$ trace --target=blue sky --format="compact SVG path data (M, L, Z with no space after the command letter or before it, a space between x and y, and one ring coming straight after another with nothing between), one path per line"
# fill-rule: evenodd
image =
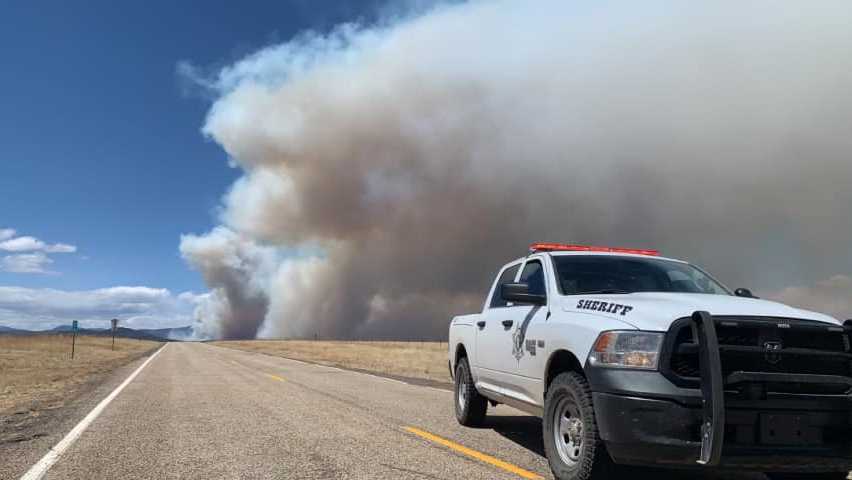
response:
M3 61L0 90L0 226L47 242L75 245L75 253L49 254L51 274L0 272L0 286L37 289L88 290L123 285L136 285L168 289L173 292L206 290L198 273L186 267L177 250L181 233L202 233L215 225L218 200L240 173L228 166L224 151L199 133L210 102L177 74L177 64L183 60L212 71L268 44L281 42L306 29L325 30L340 22L369 19L379 10L374 2L304 0L251 2L213 1L200 2L180 1L112 2L16 1L0 3L0 51Z
M53 268L62 275L29 275L0 273L0 283L37 287L85 289L121 284L161 286L175 291L204 289L198 274L184 267L177 248L180 233L205 231L214 225L217 202L239 173L228 167L224 151L198 133L209 104L175 73L180 60L209 68L228 63L267 44L286 39L306 28L323 29L341 21L356 19L374 10L373 6L337 1L252 2L179 2L56 2L4 2L0 12L0 46L6 74L0 77L0 91L5 92L0 123L0 225L48 241L77 245L77 255L55 255Z

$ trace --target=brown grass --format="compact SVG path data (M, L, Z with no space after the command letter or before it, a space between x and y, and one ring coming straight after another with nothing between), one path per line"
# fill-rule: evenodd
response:
M110 350L111 337L77 336L74 361L70 359L71 335L0 335L0 413L27 410L33 411L61 406L64 400L72 397L86 383L138 357L157 346L157 342L117 338L114 351Z
M338 341L266 340L252 341L220 341L211 343L224 347L257 352L340 367L360 369L401 376L450 382L447 364L447 343L439 342L360 342Z

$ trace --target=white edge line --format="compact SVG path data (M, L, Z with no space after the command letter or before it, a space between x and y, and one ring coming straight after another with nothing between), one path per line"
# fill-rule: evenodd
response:
M276 358L281 358L287 361L296 363L304 365L317 365L315 364L310 364L310 363L298 360L285 357L278 357ZM250 352L253 353L255 352Z
M401 380L396 379L383 376L376 374L366 372L351 370L345 370L334 367L323 366L326 368L329 368L345 372L368 376L372 377L379 380L408 386L429 388L434 390L438 390L443 392L447 392L447 390L439 389L431 387L424 385L420 385Z
M386 377L379 375L361 371L351 370L320 364L311 364L314 366L322 369L341 372L367 376L372 377L378 379L382 381L391 382L404 385L412 385L410 383L395 379Z
M453 393L452 391L444 389L428 386L424 386L422 387L426 388L440 392L445 393Z
M356 373L360 373L364 375L370 376L383 381L395 383L405 385L413 386L413 384L399 380L378 375L362 372L353 372Z
M346 373L350 373L372 377L379 380L408 386L429 388L435 390L443 392L449 392L449 390L441 389L412 383L371 373L363 372L364 371L349 370L331 366L315 363L311 363L290 359L286 359L291 361L327 370L337 371Z
M59 442L19 479L22 480L38 480L42 478L52 466L61 456L99 415L106 407L139 373L161 352L167 347L164 345L152 355L103 400Z

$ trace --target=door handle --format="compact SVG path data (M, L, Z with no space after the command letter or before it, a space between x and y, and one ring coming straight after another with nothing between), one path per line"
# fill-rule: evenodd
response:
M477 322L477 326L481 329L482 329L486 326L486 322L483 320Z
M506 329L510 328L513 324L513 320L504 320L503 319L502 324Z

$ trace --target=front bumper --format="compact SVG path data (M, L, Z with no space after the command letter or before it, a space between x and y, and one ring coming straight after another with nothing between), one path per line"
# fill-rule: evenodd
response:
M801 401L795 402L762 401L758 404L729 405L726 413L725 438L719 463L714 467L765 471L828 472L852 470L852 437L848 436L852 424L848 401L845 408L823 402L820 409ZM697 463L701 449L702 407L700 403L682 403L670 399L628 396L614 393L594 392L594 403L599 433L614 461L621 464L704 468ZM795 418L800 420L801 436L793 437L799 432L787 421ZM635 372L621 372L627 375Z
M697 342L700 376L697 389L677 386L657 371L618 370L587 367L587 373L594 395L595 410L600 435L616 463L748 469L773 472L836 472L852 470L852 382L847 376L769 372L723 371L715 319L706 312L695 312L690 320ZM817 387L818 394L804 394L808 387Z

